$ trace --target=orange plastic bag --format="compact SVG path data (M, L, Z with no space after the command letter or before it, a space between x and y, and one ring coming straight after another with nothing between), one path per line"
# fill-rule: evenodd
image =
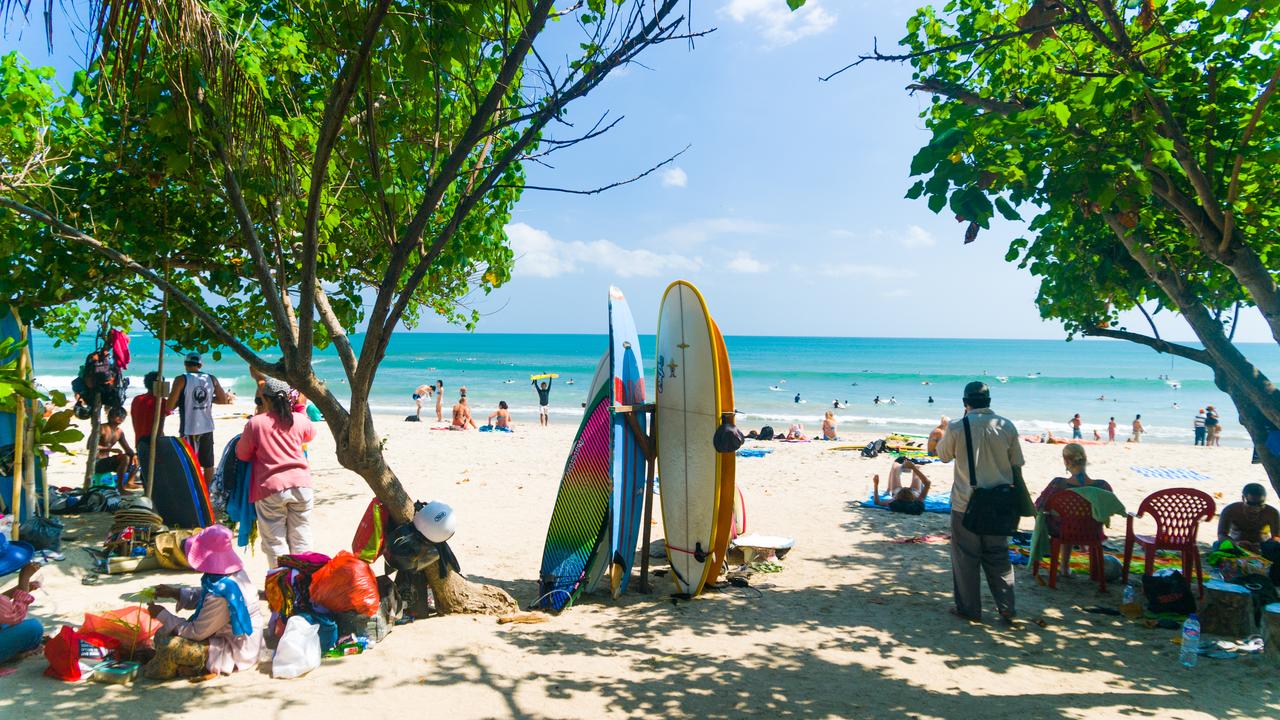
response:
M138 648L152 648L154 636L162 624L151 616L141 607L135 606L117 610L108 611L98 614L86 613L84 623L80 630L83 633L95 633L120 641L118 652L121 657L130 657Z
M332 613L343 612L352 612L371 617L377 614L380 601L376 578L370 565L344 549L322 568L314 573L311 579L309 595L313 605L322 607Z

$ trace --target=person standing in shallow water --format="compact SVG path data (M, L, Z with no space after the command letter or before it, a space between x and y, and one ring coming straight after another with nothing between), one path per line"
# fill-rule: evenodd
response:
M1114 443L1116 439L1117 424L1114 417L1110 417L1108 425L1108 442Z
M1141 441L1141 435L1146 431L1141 421L1141 415L1137 414L1133 422L1132 427L1131 442L1137 443Z
M1011 421L996 414L990 408L990 392L985 383L974 381L965 386L963 397L967 426L963 421L950 423L937 447L938 458L944 462L954 462L953 474L950 553L952 564L954 607L951 614L969 621L981 621L982 607L980 569L984 573L1002 622L1012 623L1016 616L1013 569L1008 554L1008 536L977 535L963 526L964 515L973 492L969 482L973 477L978 487L991 488L1015 483L1020 477L1024 461L1018 431ZM966 450L966 432L970 433L975 467L970 467Z

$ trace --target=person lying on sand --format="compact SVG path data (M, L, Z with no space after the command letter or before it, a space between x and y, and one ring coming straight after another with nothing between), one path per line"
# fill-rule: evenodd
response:
M799 423L790 425L785 440L797 440L804 441L808 439L804 432L803 426Z
M452 411L452 422L449 428L451 430L459 431L477 427L468 406L466 397L461 397L456 405L454 405Z
M929 480L914 462L904 457L895 458L889 474L888 490L891 500L882 499L879 490L880 478L878 474L873 477L873 503L886 507L891 511L906 514L917 515L924 513L924 502L931 484ZM901 476L902 472L911 472L910 486L903 486Z

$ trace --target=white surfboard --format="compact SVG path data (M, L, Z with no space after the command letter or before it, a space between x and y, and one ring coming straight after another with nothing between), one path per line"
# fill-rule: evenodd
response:
M699 595L711 570L719 496L720 459L713 446L713 437L719 422L719 392L718 369L713 326L703 298L693 285L680 280L668 286L660 307L656 354L656 428L658 444L658 472L662 490L660 497L667 552L678 593Z

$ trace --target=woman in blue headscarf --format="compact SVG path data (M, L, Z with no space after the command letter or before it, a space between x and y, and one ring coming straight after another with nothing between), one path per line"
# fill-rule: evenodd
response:
M188 540L185 548L188 561L192 568L203 573L200 587L156 586L156 598L175 598L179 608L195 611L185 619L152 602L147 611L163 625L156 638L156 657L146 666L146 676L155 679L166 679L178 676L216 676L255 666L262 646L264 621L259 606L257 591L244 571L243 564L233 548L233 536L229 528L215 524Z

